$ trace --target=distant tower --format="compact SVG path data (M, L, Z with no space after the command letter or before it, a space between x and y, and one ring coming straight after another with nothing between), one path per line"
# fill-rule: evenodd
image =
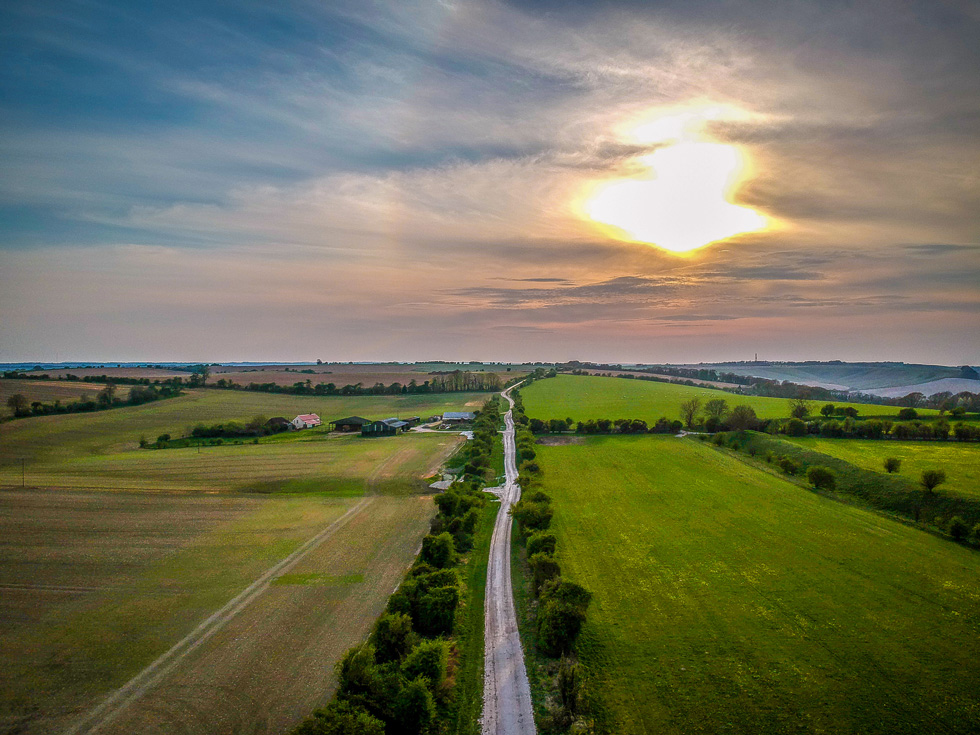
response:
M757 362L758 362L758 353L755 353L755 357L754 361Z

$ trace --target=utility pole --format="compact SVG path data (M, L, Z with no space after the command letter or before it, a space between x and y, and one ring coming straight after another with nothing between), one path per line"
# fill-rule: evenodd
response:
M22 457L21 459L22 463L22 489L26 487L26 458Z

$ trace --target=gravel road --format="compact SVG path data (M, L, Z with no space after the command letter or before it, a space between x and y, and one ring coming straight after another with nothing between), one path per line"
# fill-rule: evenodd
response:
M492 537L489 558L485 604L485 675L482 735L534 735L535 729L529 685L518 630L511 581L510 559L512 522L508 510L520 497L520 488L516 483L517 476L514 428L512 410L506 412L503 439L505 465L505 484L501 487L488 489L499 497L501 502ZM514 407L508 390L501 395Z

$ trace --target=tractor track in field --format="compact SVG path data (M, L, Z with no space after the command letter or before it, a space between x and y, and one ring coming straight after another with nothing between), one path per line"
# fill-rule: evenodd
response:
M373 502L376 498L368 495L289 555L266 571L240 593L201 623L190 633L81 718L65 731L65 735L80 735L96 732L110 723L161 681L185 658L228 624L233 618L244 610L266 590L274 579L294 566Z

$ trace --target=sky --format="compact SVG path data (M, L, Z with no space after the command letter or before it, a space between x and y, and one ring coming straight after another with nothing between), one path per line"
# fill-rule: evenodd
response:
M35 0L0 4L0 361L109 360L590 360L602 362L841 359L980 364L980 12L980 4L950 0L844 2L409 0L309 0L133 3L96 0Z

